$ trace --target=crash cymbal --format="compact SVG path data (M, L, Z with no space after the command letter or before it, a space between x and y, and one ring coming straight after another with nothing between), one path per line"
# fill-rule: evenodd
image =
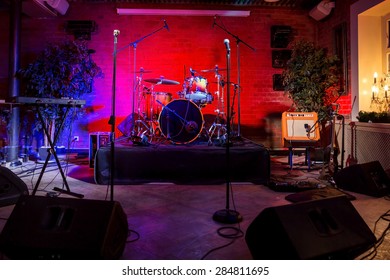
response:
M179 85L180 83L176 81L172 80L170 80L162 78L153 78L149 79L144 79L144 81L150 83L155 84L172 85Z
M200 71L205 73L209 72L215 72L222 71L226 71L226 69L224 68L220 68L216 67L212 69L208 69L202 70Z

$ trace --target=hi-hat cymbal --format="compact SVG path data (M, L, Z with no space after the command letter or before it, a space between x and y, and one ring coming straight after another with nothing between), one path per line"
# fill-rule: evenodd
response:
M206 72L204 73L209 72L215 72L222 71L226 71L226 70L225 68L221 68L215 67L216 68L209 69L201 70L201 72Z
M170 80L162 78L153 78L149 79L144 79L144 81L150 83L155 84L172 85L179 85L180 83L176 81L172 80Z

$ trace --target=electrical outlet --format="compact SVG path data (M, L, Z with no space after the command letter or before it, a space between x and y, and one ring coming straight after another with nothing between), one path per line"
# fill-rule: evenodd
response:
M74 136L73 139L76 143L77 142L79 141L79 136Z

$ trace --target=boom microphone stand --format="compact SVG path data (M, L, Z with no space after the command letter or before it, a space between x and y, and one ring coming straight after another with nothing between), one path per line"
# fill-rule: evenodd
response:
M240 44L241 42L247 46L249 48L254 51L256 51L256 49L240 39L237 35L235 35L230 32L225 28L217 23L216 22L216 17L214 17L214 21L213 26L215 25L230 35L236 40L237 50L237 113L238 117L237 122L237 138L241 138L241 110L241 106L240 97L241 93L240 74Z
M135 106L135 101L136 91L138 87L138 84L136 80L136 61L137 63L136 56L136 51L138 43L139 43L145 39L165 28L169 31L169 28L166 22L166 20L162 20L164 21L164 26L144 36L133 42L132 42L125 46L121 48L118 52L119 52L131 46L133 47L133 60L134 58L133 67L133 86L132 107L132 117L133 115L132 122L133 131L135 127L135 120L134 116ZM132 130L131 135L135 134Z
M219 210L213 214L213 218L215 221L227 224L234 224L239 222L242 220L242 216L236 211L230 209L230 148L229 150L230 143L230 120L231 116L230 107L230 87L229 89L230 81L230 49L229 40L225 38L224 42L227 50L226 58L227 60L227 83L228 87L227 88L227 128L226 151L226 194L226 205L225 209Z

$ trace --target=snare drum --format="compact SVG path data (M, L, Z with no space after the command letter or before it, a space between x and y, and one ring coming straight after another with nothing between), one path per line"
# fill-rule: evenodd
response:
M198 136L202 130L204 122L203 116L199 108L191 101L183 99L177 99L179 100L174 100L169 103L164 107L159 116L159 124L162 134L169 140L177 144L184 144L189 143L195 140Z

